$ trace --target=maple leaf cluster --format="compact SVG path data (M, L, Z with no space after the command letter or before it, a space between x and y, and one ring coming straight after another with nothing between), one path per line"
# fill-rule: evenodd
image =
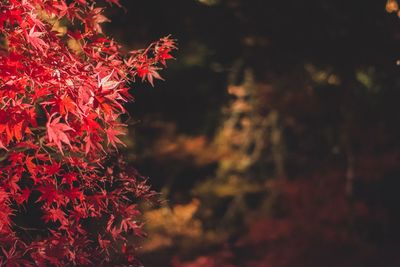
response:
M172 57L170 53L176 48L174 40L166 37L152 44L146 49L124 53L117 43L103 34L101 24L109 20L103 14L104 7L100 7L92 0L0 0L0 266L79 266L105 264L116 253L123 254L128 262L135 261L125 245L127 234L141 235L141 224L138 220L137 200L150 198L154 194L144 180L137 175L125 170L124 165L114 154L126 127L121 121L121 115L127 113L122 104L132 99L128 84L138 78L153 84L154 79L162 79L158 72ZM56 28L61 22L68 30L63 32ZM105 0L110 4L120 5L118 0Z

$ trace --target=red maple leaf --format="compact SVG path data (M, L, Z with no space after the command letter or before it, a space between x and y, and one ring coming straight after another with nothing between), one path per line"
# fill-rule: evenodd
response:
M107 136L108 144L110 144L116 148L117 147L116 143L121 144L125 146L125 144L116 136L120 135L124 135L124 133L113 128L109 128L105 130Z
M30 44L34 47L42 52L44 52L44 49L49 48L49 45L43 40L40 37L44 35L44 33L35 31L35 26L33 26L30 30L28 34L26 35L27 41Z
M58 221L63 225L67 223L67 220L65 214L61 209L57 208L50 208L43 217L44 221L47 223L50 221L54 222Z
M16 200L18 204L23 204L21 203L27 202L31 194L32 190L30 188L26 188L22 190L20 195L16 198Z
M77 176L77 174L76 173L72 173L70 172L63 175L62 183L68 184L69 185L73 185L71 184L75 181L78 181Z
M38 201L44 201L48 204L52 204L54 202L59 203L61 200L61 196L58 190L55 189L54 186L46 185L48 186L42 186L38 188L38 192L39 190L41 192L41 196L39 197Z
M85 200L84 199L84 196L82 192L81 193L80 188L72 188L72 189L64 191L64 195L67 197L72 201L72 200L79 199L81 201Z
M60 121L62 117L61 116L52 120L52 117L50 117L48 122L46 126L47 126L47 131L48 137L50 142L54 142L57 146L61 153L63 153L62 147L62 143L64 143L72 147L69 138L65 132L70 131L74 131L74 129L69 126L65 124L60 122Z

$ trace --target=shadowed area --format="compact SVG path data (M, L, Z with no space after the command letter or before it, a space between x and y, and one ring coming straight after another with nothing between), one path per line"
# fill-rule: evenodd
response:
M400 70L396 63L399 57L400 22L395 1L376 1L312 0L308 1L224 0L155 0L141 1L121 1L127 10L112 9L107 16L113 21L105 26L107 31L128 48L142 47L161 36L171 35L178 40L179 50L174 54L176 58L162 74L167 81L157 81L155 88L134 83L135 104L127 106L131 114L130 132L125 141L130 145L123 151L142 174L149 177L153 187L162 193L165 203L159 207L147 208L143 215L147 222L148 238L144 240L138 252L145 266L201 267L244 266L274 267L329 266L399 266L400 260L397 252L400 246L399 234L400 136L400 116L397 103L400 96Z

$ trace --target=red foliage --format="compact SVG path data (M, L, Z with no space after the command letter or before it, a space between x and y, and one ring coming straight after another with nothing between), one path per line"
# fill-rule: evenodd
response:
M143 50L133 51L125 56L116 42L102 34L101 23L109 21L102 13L104 8L96 7L94 0L1 0L0 5L0 33L2 44L0 52L0 246L0 266L59 266L104 264L114 254L121 252L127 262L132 262L133 258L123 244L130 232L140 235L141 224L135 219L139 213L134 202L138 199L146 199L153 194L143 180L125 171L120 161L109 165L114 151L125 126L119 122L120 116L126 112L122 104L131 99L127 84L138 77L153 84L153 79L161 79L158 70L172 57L170 53L175 47L175 42L166 36ZM63 21L70 30L66 36L52 29L54 21ZM72 39L79 45L79 49L71 49L67 42ZM119 0L106 0L111 4L119 5Z

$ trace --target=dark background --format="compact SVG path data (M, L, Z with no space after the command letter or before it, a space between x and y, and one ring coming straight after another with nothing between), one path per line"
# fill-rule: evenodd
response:
M386 1L336 0L280 1L258 0L142 0L121 1L126 9L111 9L107 16L113 21L106 25L107 32L129 49L141 48L169 33L178 40L179 50L173 54L176 58L162 74L166 81L156 81L155 88L139 83L132 85L135 103L127 107L132 115L130 120L129 149L124 151L134 166L144 175L149 177L154 188L163 193L164 205L145 211L148 236L138 253L146 266L198 267L203 266L294 266L400 266L399 248L400 234L400 202L399 127L400 67L395 63L400 57L400 21L395 12L390 14L385 9Z

